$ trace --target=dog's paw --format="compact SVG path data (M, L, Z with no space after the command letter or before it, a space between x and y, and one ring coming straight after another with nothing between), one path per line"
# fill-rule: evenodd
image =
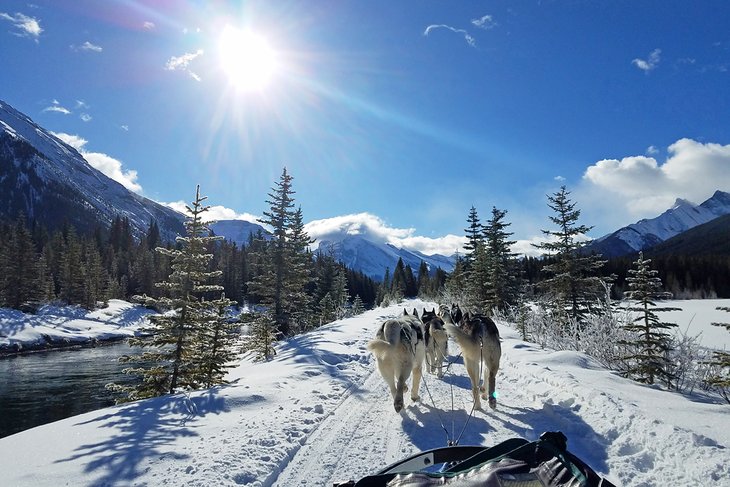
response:
M414 402L418 402L420 400L420 396L411 396L411 400Z
M496 398L492 397L490 397L488 402L489 406L492 410L496 410L497 406L497 402Z
M398 413L402 410L404 405L402 399L400 400L395 400L394 403L394 408L396 412L397 413Z

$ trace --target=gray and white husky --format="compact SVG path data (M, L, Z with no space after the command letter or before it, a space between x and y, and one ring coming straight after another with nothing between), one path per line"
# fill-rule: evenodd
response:
M464 359L464 363L470 378L475 408L481 410L480 391L481 398L488 399L489 405L492 409L496 408L497 401L495 393L495 383L501 357L501 346L499 332L494 322L488 317L476 314L466 313L458 323L446 323L445 328L448 334L452 336L460 346ZM484 382L488 385L488 395L480 381L481 377L486 378Z
M418 394L422 373L422 368L425 355L425 342L423 325L417 316L410 315L404 310L404 315L396 319L389 319L383 323L376 334L376 338L368 343L367 347L373 354L377 360L377 365L380 373L388 385L394 401L393 404L396 412L400 412L404 404L403 394L408 389L406 382L412 372L411 400L415 402L420 399Z
M444 327L444 320L436 313L435 308L430 311L424 310L420 320L424 323L425 331L426 359L428 371L432 374L437 374L438 378L443 378L443 362L448 356L448 336Z

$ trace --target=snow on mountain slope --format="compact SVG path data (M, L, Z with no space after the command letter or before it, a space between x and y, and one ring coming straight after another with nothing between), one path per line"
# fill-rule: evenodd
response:
M144 233L152 220L156 221L164 238L171 240L179 233L185 232L182 223L184 215L132 192L94 168L74 149L35 123L28 117L0 100L0 182L5 195L5 201L0 211L5 217L14 218L21 212L50 228L54 228L66 219L81 229L93 229L95 223L107 227L117 215L128 218L137 236Z
M382 280L387 269L390 269L391 277L399 258L402 258L405 265L410 265L416 275L422 260L428 265L430 273L435 271L439 267L448 273L455 267L453 258L437 255L428 256L418 252L396 247L392 244L370 240L358 235L346 235L338 239L332 240L320 240L318 249L325 254L332 253L335 258L350 268L361 271L373 279Z
M251 222L243 220L219 220L208 224L209 229L217 235L222 237L231 242L235 243L239 246L248 245L250 235L257 233L260 229L266 238L270 238L270 233L261 225Z
M443 381L427 374L419 403L407 402L401 414L394 413L390 396L365 346L384 319L402 314L401 306L390 306L337 322L278 344L276 358L264 364L244 360L229 373L230 384L206 390L131 403L73 417L0 439L0 469L3 473L3 485L72 486L249 485L253 487L331 485L334 480L356 479L421 450L444 446L464 429L459 444L493 445L512 436L533 440L544 431L562 430L568 438L568 449L619 486L669 485L729 485L730 410L726 404L714 404L637 384L606 370L581 353L546 351L520 340L514 329L498 324L503 340L503 358L497 380L499 403L497 410L476 411L467 424L471 404L469 384L456 344L449 345L452 364ZM402 306L431 309L436 304L408 300Z
M657 217L650 219L644 219L595 240L586 246L583 250L590 251L595 251L602 254L606 257L618 256L649 248L694 227L726 214L730 214L730 193L717 190L708 200L699 205L695 205L683 199L677 199L672 207Z

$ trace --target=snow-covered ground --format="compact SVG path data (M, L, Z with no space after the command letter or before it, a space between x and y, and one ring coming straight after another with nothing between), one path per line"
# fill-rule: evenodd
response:
M111 299L105 307L94 311L90 311L77 307L44 306L35 314L26 314L20 311L0 308L0 352L14 352L32 349L40 349L88 343L97 341L131 337L143 326L148 323L146 318L152 311L121 300Z
M515 436L531 440L548 430L562 430L568 437L568 448L617 485L638 486L669 485L730 485L730 405L656 390L618 377L580 353L543 351L518 339L516 331L500 323L504 354L497 382L499 404L497 411L479 411L466 423L471 404L469 385L456 345L450 344L451 357L456 360L443 381L427 374L420 403L407 402L401 414L394 413L390 396L365 347L381 321L403 311L398 305L337 322L280 344L277 357L269 363L243 362L230 372L230 384L203 391L151 399L80 415L0 439L0 468L3 486L135 486L182 485L321 486L337 480L358 478L417 451L443 446L461 434L460 443L490 445ZM404 304L410 309L434 306L416 301Z

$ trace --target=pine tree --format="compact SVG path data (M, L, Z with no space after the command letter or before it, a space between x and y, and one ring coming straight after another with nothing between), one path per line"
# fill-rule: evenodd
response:
M662 284L661 279L657 277L657 271L651 269L649 265L652 260L643 258L643 252L640 252L638 259L635 263L636 269L629 270L630 277L626 277L630 290L625 292L625 297L634 303L626 309L638 314L632 322L624 326L626 330L637 334L637 341L633 342L622 341L618 343L631 347L637 351L624 358L628 363L628 373L635 376L637 381L653 385L658 377L670 383L672 379L667 353L670 349L670 342L671 336L664 331L677 326L675 323L660 322L656 313L661 312L680 310L679 308L665 307L657 307L655 301L671 298L671 293L660 291Z
M201 197L198 185L192 206L186 207L189 216L185 223L187 236L177 236L180 249L156 248L158 252L170 257L172 272L168 280L156 283L164 295L158 298L144 296L136 297L148 306L157 308L162 313L150 316L152 325L143 330L145 336L130 339L130 344L150 349L139 356L125 358L129 362L145 362L152 365L125 369L125 373L141 376L141 383L134 386L110 386L114 390L126 392L130 400L151 397L168 393L173 394L179 389L193 389L199 387L204 373L200 356L210 351L200 349L204 346L201 337L207 330L211 314L211 303L204 300L206 294L222 291L222 286L209 283L220 276L220 271L209 271L212 255L207 252L207 245L221 237L209 236L209 230L200 216L210 208L202 205L206 197Z
M40 281L40 273L39 260L31 234L27 227L24 216L20 215L14 226L9 229L9 237L0 254L2 261L2 273L0 277L0 294L3 306L24 310L35 309L38 305L43 294L43 288Z
M463 264L465 272L468 274L471 270L472 265L475 259L477 250L484 243L483 228L476 209L473 205L470 209L467 219L468 227L465 229L467 241L464 245L465 253Z
M390 291L389 294L392 299L399 300L406 296L406 281L405 266L401 257L399 258L396 265L390 287Z
M486 271L488 285L486 291L486 307L489 312L494 309L504 310L508 306L516 303L519 286L519 279L515 253L512 253L510 247L516 242L507 239L513 234L505 230L510 224L503 221L507 211L492 207L492 217L484 227L484 236L486 251Z
M234 344L238 336L237 332L239 325L228 318L227 311L235 303L231 300L226 298L224 293L219 298L207 303L211 309L205 317L204 323L197 338L197 348L194 359L195 367L199 374L198 382L207 388L217 384L225 383L224 377L228 368L232 367L231 363L236 356L234 349Z
M362 299L361 299L359 294L357 295L356 295L353 301L351 311L352 316L356 316L363 313L365 310Z
M593 227L577 224L581 211L575 208L576 203L570 200L566 187L562 186L558 192L548 198L548 207L554 211L556 215L548 217L557 226L557 230L542 230L548 241L533 246L546 252L555 259L554 263L544 266L542 270L550 276L539 284L540 288L553 296L556 312L561 315L567 312L568 317L579 323L590 309L591 305L602 295L605 288L605 280L595 275L605 262L600 255L581 255L580 250L583 245L579 239Z
M312 306L312 296L306 291L312 282L313 260L309 245L314 242L305 231L302 210L299 206L292 217L288 230L287 248L288 252L288 263L284 287L286 299L284 301L286 315L290 317L291 324L295 331L300 332L304 331L310 327L310 320L313 313Z
M713 352L713 360L707 364L718 368L718 372L714 375L708 378L705 382L711 386L716 387L725 400L730 404L730 352L717 350ZM712 323L713 326L723 327L730 333L730 323ZM730 307L719 307L716 309L730 312Z
M271 207L268 211L263 212L264 218L261 223L269 225L273 232L273 237L267 248L266 260L261 274L250 283L256 294L260 295L262 304L270 307L270 314L279 333L284 336L289 335L291 330L291 309L286 292L286 284L291 263L291 249L288 239L294 214L292 209L294 205L292 183L292 179L285 167L279 181L268 195L270 199L265 202Z
M345 271L341 266L337 266L332 289L329 294L332 300L332 304L334 311L334 319L342 319L346 314L349 297L346 278Z
M417 296L428 298L435 297L435 295L431 294L432 289L428 266L425 261L421 260L419 267L417 281Z

